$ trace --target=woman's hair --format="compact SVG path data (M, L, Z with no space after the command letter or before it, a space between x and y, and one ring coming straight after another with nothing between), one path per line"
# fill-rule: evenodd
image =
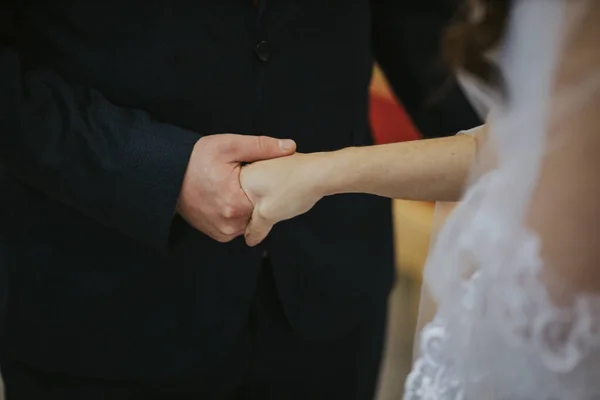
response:
M445 60L456 70L461 70L467 72L486 83L498 88L502 87L502 78L498 69L488 58L489 53L499 45L504 35L507 23L511 0L464 0L454 23L449 27L444 38L442 47Z

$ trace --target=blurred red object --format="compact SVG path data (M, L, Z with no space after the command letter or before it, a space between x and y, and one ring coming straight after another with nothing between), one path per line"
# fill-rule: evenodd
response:
M406 141L419 139L420 135L403 109L395 100L391 99L372 93L370 101L370 117L374 140L378 144Z
M383 75L379 69L375 67L370 93L370 120L373 132L374 141L379 144L406 141L419 139L420 135L410 119L391 91Z

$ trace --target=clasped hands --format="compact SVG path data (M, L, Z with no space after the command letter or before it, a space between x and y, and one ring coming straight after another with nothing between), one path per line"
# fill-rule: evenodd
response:
M229 134L220 134L202 137L194 146L182 185L177 207L177 211L190 225L219 242L228 242L243 234L248 245L253 246L261 242L269 233L273 225L282 220L289 219L306 212L323 196L316 188L315 170L310 155L296 153L296 144L291 140L281 140L263 136L252 136Z

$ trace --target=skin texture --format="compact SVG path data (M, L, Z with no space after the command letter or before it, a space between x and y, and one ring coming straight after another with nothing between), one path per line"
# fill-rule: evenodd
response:
M219 242L228 242L243 233L252 213L254 207L240 186L240 173L242 163L251 162L290 155L295 152L295 143L290 140L280 140L268 137L227 134L204 136L194 146L183 182L177 207L177 211L190 225Z
M307 212L324 196L345 193L366 193L385 197L429 201L455 201L459 199L467 179L468 170L475 158L476 138L470 135L459 135L453 137L347 149L333 152L306 154L297 154L287 157L254 163L243 168L241 175L241 184L254 206L251 220L245 232L246 242L252 246L261 242L267 235L274 224Z

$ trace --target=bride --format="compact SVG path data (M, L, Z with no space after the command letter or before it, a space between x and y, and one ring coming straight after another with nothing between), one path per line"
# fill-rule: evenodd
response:
M435 307L435 316L419 331L419 351L405 386L405 400L489 400L600 400L600 180L596 175L600 168L600 0L468 0L466 22L451 31L447 47L461 73L482 83L493 95L487 124L471 133L450 138L349 149L328 153L303 154L247 165L241 173L241 183L256 208L246 232L246 242L252 246L263 240L274 223L305 213L322 197L342 193L359 192L395 198L447 201L462 199L436 236L424 273L424 307Z

